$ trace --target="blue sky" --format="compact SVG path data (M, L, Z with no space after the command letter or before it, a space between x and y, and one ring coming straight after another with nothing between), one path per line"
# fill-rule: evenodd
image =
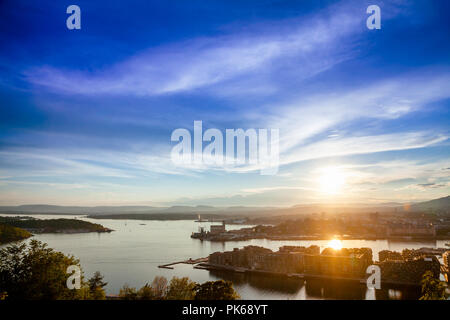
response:
M145 204L154 205L189 204L279 206L318 202L363 203L420 201L448 195L450 190L449 132L450 72L450 4L445 0L389 1L146 1L6 1L0 3L0 205L35 203L93 205ZM236 168L176 166L170 159L172 131L178 128L192 129L194 120L202 120L204 128L280 128L280 167L277 175L265 177L251 165ZM368 30L366 8L373 3L381 7L381 30ZM81 30L68 30L66 8L75 3L81 8Z

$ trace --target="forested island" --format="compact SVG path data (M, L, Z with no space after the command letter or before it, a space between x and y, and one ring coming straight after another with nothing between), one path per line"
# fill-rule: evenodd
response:
M41 233L76 233L99 232L109 232L114 231L101 225L77 219L38 219L31 217L18 216L14 217L0 217L0 244L26 239L34 234Z
M29 232L20 228L15 227L7 224L0 223L0 245L3 244L7 243L26 239L32 236L33 235Z

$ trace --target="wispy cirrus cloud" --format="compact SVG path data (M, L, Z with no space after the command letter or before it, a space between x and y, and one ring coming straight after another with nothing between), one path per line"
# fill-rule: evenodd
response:
M415 195L424 198L444 194L448 189L448 172L437 167L448 168L448 163L426 158L423 163L413 160L429 150L448 147L448 130L442 122L450 97L450 71L437 40L444 32L426 36L416 35L416 26L440 27L427 20L432 16L413 11L423 6L411 6L411 1L381 1L383 30L369 31L365 25L367 3L356 0L342 0L325 9L316 4L306 9L299 3L292 4L292 13L286 14L280 6L278 13L255 17L253 7L249 16L239 16L241 25L213 26L201 23L171 39L170 32L154 40L154 30L142 31L138 41L125 41L126 50L106 39L102 48L73 45L42 60L36 59L18 63L10 77L1 82L2 86L11 82L22 86L17 96L30 95L30 100L9 98L4 107L6 129L0 140L0 200L26 201L22 191L28 192L27 199L63 199L97 201L97 196L107 202L121 199L170 201L184 197L191 199L189 203L258 204L292 203L315 198L317 178L329 161L347 175L348 197L374 199L409 199ZM280 173L267 179L258 175L263 166L254 165L230 166L202 164L175 165L170 158L170 132L178 127L191 128L194 120L203 120L206 128L280 128ZM63 42L56 43L52 35L45 43L36 43L36 52L65 47ZM92 29L78 33L84 46L103 36ZM376 157L384 159L377 164L351 162L356 158L372 159ZM392 154L411 161L389 162ZM232 14L223 21L233 23L236 17ZM79 67L72 64L78 57L83 57ZM128 34L130 23L119 26ZM26 83L14 80L19 72ZM424 47L437 49L423 52ZM434 14L433 8L422 5ZM11 55L27 50L22 48Z
M310 94L276 106L270 105L265 108L270 115L265 118L266 126L276 128L283 128L283 133L280 139L280 152L287 152L291 148L305 143L309 139L320 134L340 127L344 124L349 124L367 119L377 119L383 121L393 120L417 111L423 111L431 103L450 98L450 72L444 68L442 70L434 69L405 74L361 85L356 88L350 87L340 91L331 93L326 92ZM356 133L360 135L364 128L353 128ZM352 131L345 134L355 135ZM338 137L334 142L340 142ZM276 109L276 113L270 111ZM338 136L335 132L334 136Z
M299 97L295 100L277 105L270 104L264 107L264 117L256 120L261 127L280 128L280 166L307 160L358 154L366 154L398 150L405 150L428 147L448 140L448 132L437 129L417 129L415 125L405 126L399 130L389 129L391 132L359 125L365 121L376 121L380 123L392 121L418 112L427 113L430 104L445 100L450 98L450 73L445 68L437 69L432 68L396 76L365 85L361 85L357 88L351 87L331 94L327 92L309 94ZM260 170L262 166L254 165L228 169L226 170L241 172Z
M263 106L267 110L277 110L279 114L265 114L263 119L248 120L249 126L257 127L261 125L271 128L281 128L280 166L308 160L359 154L366 154L390 151L423 148L443 142L448 139L447 133L434 130L415 130L411 126L404 131L386 132L368 132L365 127L354 126L363 119L373 119L383 121L390 121L424 109L430 103L450 97L450 74L441 71L441 73L430 72L417 74L406 74L357 88L349 88L339 93L330 94L324 93L307 95L276 108L272 106ZM133 150L125 151L115 150L103 151L99 154L93 149L67 149L63 152L56 150L42 152L30 149L23 152L5 151L1 154L4 159L12 158L17 165L23 161L43 163L47 163L41 170L47 170L55 174L85 174L94 173L98 176L108 176L127 177L141 174L196 175L202 172L214 171L235 172L252 172L262 170L265 165L252 165L248 164L239 166L198 164L175 165L170 158L170 144L164 148L160 147L158 153ZM347 125L353 125L351 130L336 131L335 128ZM336 133L330 135L331 130Z
M25 71L25 78L31 83L60 93L94 95L104 94L149 96L182 92L205 88L210 88L218 94L231 94L237 91L247 91L261 93L277 83L269 80L274 69L285 68L293 63L298 66L297 77L310 77L354 56L355 39L349 40L350 36L356 36L365 30L359 27L365 16L353 13L356 11L344 3L324 10L311 16L256 25L245 30L240 30L212 38L197 38L152 48L101 70L85 71L67 69L50 66L36 66ZM212 87L218 83L224 83L223 91ZM258 91L260 85L263 89Z
M324 140L299 148L285 157L283 157L282 164L287 164L299 161L329 157L337 157L358 154L364 154L400 150L404 150L427 147L440 142L446 141L449 138L445 135L437 135L433 132L405 132L407 133L384 134L368 136L352 137Z

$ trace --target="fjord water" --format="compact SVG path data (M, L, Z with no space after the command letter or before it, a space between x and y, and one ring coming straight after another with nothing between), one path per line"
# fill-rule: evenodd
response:
M167 221L91 219L77 216L77 218L100 224L116 231L109 233L53 234L38 234L32 238L47 243L50 247L67 254L71 254L79 258L86 277L91 277L95 271L100 271L105 277L107 294L118 294L121 287L125 284L135 287L140 287L153 280L154 276L164 276L170 280L174 275L180 277L187 276L197 282L221 279L232 280L235 288L243 299L358 299L373 298L374 293L363 286L342 283L306 282L283 278L224 273L195 269L190 265L181 264L175 265L173 270L158 268L158 265L195 258L206 257L212 252L230 250L248 245L262 246L275 250L284 245L299 245L308 246L314 244L324 249L329 241L274 241L258 239L254 240L222 243L205 241L190 238L191 233L198 230L200 223L190 221ZM370 247L373 251L374 259L378 259L378 252L385 249L400 251L405 248L415 249L423 247L445 247L445 241L417 242L396 242L384 240L371 241L361 240L344 240L343 248ZM417 292L386 289L377 291L376 298L417 298ZM74 216L33 215L37 218L74 218ZM228 230L243 227L228 225ZM202 223L208 230L211 223Z

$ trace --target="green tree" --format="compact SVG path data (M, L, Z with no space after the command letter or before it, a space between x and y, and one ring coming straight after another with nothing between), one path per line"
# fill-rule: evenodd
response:
M152 300L156 299L155 293L153 288L148 284L148 283L138 290L138 298L141 300Z
M166 278L161 276L156 276L152 282L151 288L152 286L155 298L156 299L164 299L166 295L167 291L167 286L168 282Z
M195 300L235 300L240 298L238 294L236 293L234 289L231 281L217 280L219 281L209 281L202 284L197 284L195 288L196 293L195 296Z
M120 299L127 300L138 300L138 294L136 288L131 287L130 288L128 284L125 284L120 290L119 295Z
M0 244L2 244L10 242L22 240L28 238L32 236L32 234L27 231L20 228L19 228L5 224L4 224L0 222Z
M446 300L446 292L445 294L446 287L444 283L435 278L433 272L429 271L424 273L421 283L422 285L422 295L419 300Z
M126 284L120 289L119 298L126 300L160 300L164 299L167 291L167 279L164 277L155 277L151 285L147 283L142 287L139 290Z
M8 294L8 299L15 300L19 299L24 300L31 300L44 299L48 300L67 299L89 299L89 291L81 273L81 290L72 290L67 287L67 280L70 275L66 273L68 267L72 265L79 265L79 261L72 256L67 256L60 252L55 251L42 242L35 240L31 240L29 244L12 245L0 250L0 292L6 291Z
M119 295L120 299L129 300L161 300L165 299L170 300L233 300L241 298L234 290L231 282L222 280L206 282L202 284L198 284L194 282L187 277L182 278L174 277L171 280L169 284L168 283L166 277L156 276L150 286L148 283L138 290L125 284L120 291Z
M177 277L173 277L170 282L167 290L166 299L171 300L193 300L195 297L195 291L196 283L192 281L187 277L179 278Z
M88 280L88 284L89 288L90 298L94 300L103 300L107 297L105 293L104 288L107 284L108 283L103 281L104 277L99 271L96 271L93 276L93 277Z

